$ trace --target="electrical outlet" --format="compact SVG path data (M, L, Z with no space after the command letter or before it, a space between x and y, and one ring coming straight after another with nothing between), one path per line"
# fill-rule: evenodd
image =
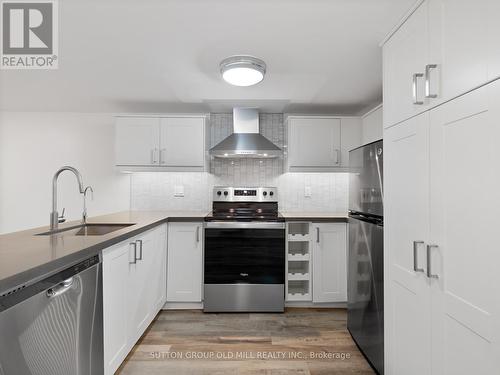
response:
M310 186L305 186L304 193L304 197L308 197L308 198L312 197L312 190Z
M178 185L174 186L174 197L184 197L184 186L182 185Z

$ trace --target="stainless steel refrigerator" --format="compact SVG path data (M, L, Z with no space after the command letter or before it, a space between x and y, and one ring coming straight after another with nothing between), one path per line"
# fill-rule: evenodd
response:
M348 319L347 326L354 340L374 369L380 374L384 374L384 314L383 271L383 141L377 141L350 151L349 156L350 176L349 199L349 243L348 266Z

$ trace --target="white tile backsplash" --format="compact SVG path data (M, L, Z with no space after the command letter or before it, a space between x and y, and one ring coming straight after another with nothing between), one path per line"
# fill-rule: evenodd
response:
M213 186L224 185L224 180L208 173L183 172L156 172L154 173L136 173L131 176L131 208L137 210L209 210L211 206L212 192ZM279 207L281 211L293 212L304 211L345 213L348 208L348 173L285 173L274 179L274 183L269 185L278 187L279 201ZM260 182L252 180L249 176L241 175L240 180L245 182L234 186L258 186ZM184 197L175 197L176 189L182 185L184 189ZM311 187L311 197L305 197L305 186Z
M327 212L335 212L342 213L347 212L348 206L348 185L349 175L346 173L287 173L282 175L277 179L277 183L279 198L279 206L281 211L293 212L302 211ZM311 191L311 196L306 198L306 187L310 187Z
M278 159L255 160L251 159L231 160L216 159L211 162L210 173L184 172L134 173L131 179L131 208L137 210L209 210L211 206L212 192L213 186L221 185L236 186L278 186L279 206L281 211L295 212L300 211L334 212L343 213L348 211L348 173L283 173L283 159ZM283 114L260 114L260 132L280 147L284 146L286 137ZM232 133L232 114L211 114L210 133L210 144L213 146ZM184 197L176 197L175 193L181 186L184 190ZM311 197L305 197L306 186L311 188Z
M187 211L209 210L211 205L211 191L213 186L214 176L208 173L190 172L153 172L149 173L133 173L131 180L131 208L134 210L189 210ZM184 197L176 196L180 189L184 189Z

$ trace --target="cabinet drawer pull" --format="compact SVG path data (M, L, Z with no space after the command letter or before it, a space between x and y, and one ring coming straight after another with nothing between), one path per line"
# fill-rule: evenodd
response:
M427 245L427 277L433 279L437 279L440 277L436 274L432 274L432 270L431 251L433 248L438 248L438 246L436 245Z
M419 101L418 98L418 79L424 77L424 74L420 73L415 73L414 75L413 73L412 86L413 104L418 105L423 105L424 103L423 101Z
M418 246L424 244L424 241L413 241L413 268L414 272L425 272L423 268L418 268Z
M316 242L319 243L320 241L320 231L319 227L316 227Z
M437 94L432 94L431 91L431 81L430 74L432 69L436 69L438 65L434 64L427 64L425 70L425 97L428 98L437 98Z
M199 232L200 228L198 225L196 228L196 242L200 242Z

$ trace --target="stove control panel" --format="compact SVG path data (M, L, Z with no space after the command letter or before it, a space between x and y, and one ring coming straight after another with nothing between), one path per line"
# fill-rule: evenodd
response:
M278 202L277 189L278 188L272 187L214 187L213 196L213 201L220 202Z

